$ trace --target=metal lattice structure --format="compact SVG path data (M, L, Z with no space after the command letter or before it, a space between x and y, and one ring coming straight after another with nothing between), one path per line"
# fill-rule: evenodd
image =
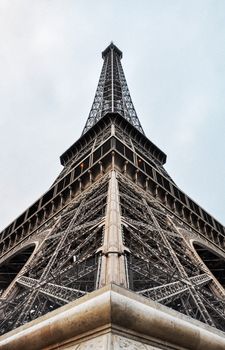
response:
M108 112L118 112L127 120L140 131L144 134L142 127L138 118L133 104L131 98L125 77L121 63L122 53L112 42L101 55L104 60L103 66L91 110L82 134L86 132L100 119Z
M109 283L116 283L137 293L214 327L225 330L225 276L224 272L225 250L225 229L221 224L177 187L164 168L167 156L145 136L138 120L130 98L120 61L122 54L112 43L103 53L104 63L94 103L82 136L61 157L62 171L48 191L42 196L1 233L0 252L0 330L2 334L51 311ZM105 86L110 86L107 96ZM112 84L112 61L114 82Z

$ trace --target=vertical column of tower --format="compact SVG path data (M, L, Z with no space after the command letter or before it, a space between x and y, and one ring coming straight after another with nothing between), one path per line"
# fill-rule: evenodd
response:
M111 112L114 112L114 59L113 55L114 57L114 51L112 46L111 48Z
M101 264L101 268L99 280L99 287L103 286L110 283L115 283L124 287L128 287L126 272L125 261L125 248L123 244L122 237L121 215L120 213L119 194L118 183L116 177L116 172L112 170L110 179L109 183L107 203L105 222L105 226L103 242L103 246L101 247L102 259Z

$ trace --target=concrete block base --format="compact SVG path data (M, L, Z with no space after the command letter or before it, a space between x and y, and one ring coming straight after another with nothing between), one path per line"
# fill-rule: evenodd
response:
M117 350L121 349L138 350L159 350L163 349L178 350L225 350L225 337L224 333L202 323L189 318L164 306L140 296L128 290L112 284L102 288L48 314L6 334L0 338L0 350L51 350L55 349L78 350Z

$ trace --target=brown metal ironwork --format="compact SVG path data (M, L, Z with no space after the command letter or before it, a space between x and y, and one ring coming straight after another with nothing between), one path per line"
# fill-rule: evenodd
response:
M104 63L93 106L81 138L70 147L61 157L63 169L48 191L33 204L0 234L0 332L4 333L51 311L111 282L118 284L212 326L225 330L225 294L224 290L225 230L221 224L177 187L165 169L166 155L144 135L131 100L120 61L123 53L112 43L103 53Z

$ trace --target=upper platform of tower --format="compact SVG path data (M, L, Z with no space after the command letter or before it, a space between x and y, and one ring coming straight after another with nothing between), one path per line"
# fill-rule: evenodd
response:
M97 88L93 103L86 123L82 134L86 133L92 126L108 112L116 112L121 115L137 129L144 134L142 127L136 113L130 94L125 77L121 63L122 56L122 52L112 42L102 53L102 57L104 61Z

